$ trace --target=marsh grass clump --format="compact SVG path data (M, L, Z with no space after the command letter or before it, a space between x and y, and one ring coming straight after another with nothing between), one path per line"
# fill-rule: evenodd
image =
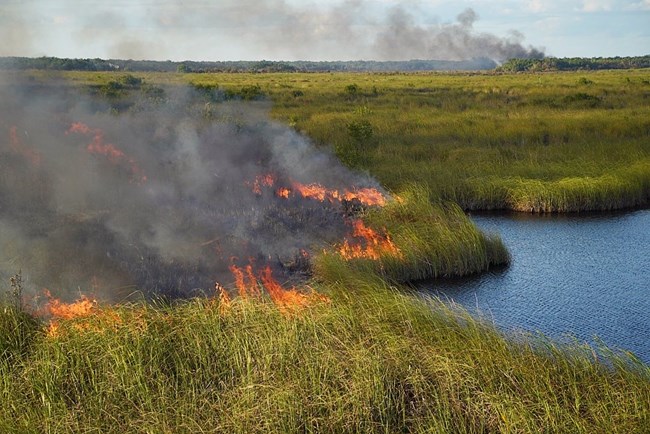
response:
M431 202L431 192L425 188L412 186L381 208L370 210L363 218L370 226L387 233L395 249L387 250L377 258L347 258L335 251L322 254L315 258L315 270L317 276L324 276L329 279L338 280L352 268L374 273L393 281L402 282L452 276L462 276L486 270L494 266L507 264L510 259L507 250L497 235L484 235L456 204L448 202Z

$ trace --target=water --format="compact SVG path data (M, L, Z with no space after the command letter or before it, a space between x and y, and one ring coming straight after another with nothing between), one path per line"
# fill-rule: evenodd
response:
M440 281L426 285L424 289L458 304L492 321L501 329L540 332L557 340L586 342L593 344L599 340L611 348L631 351L646 363L650 363L650 210L640 210L626 213L572 216L537 216L521 214L471 216L477 225L486 232L499 234L513 257L509 267L469 278Z

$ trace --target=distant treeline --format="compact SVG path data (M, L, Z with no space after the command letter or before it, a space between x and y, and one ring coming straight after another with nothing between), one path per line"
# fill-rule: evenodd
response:
M494 70L503 72L588 70L613 69L650 68L650 55L637 57L591 58L575 58L511 59L499 67L492 59L482 58L459 61L428 60L390 61L250 61L185 61L181 62L165 61L102 59L74 59L50 57L29 58L25 57L0 57L0 70L26 70L30 69L45 70L116 71L145 72L176 72L199 73L222 72L382 72L453 71Z
M532 72L543 71L565 71L588 70L619 69L631 69L650 68L650 55L633 57L587 58L559 58L549 57L541 59L512 59L497 68L498 71L509 72L519 72L528 71Z
M163 61L100 59L71 59L51 57L28 58L24 57L0 57L0 69L19 70L35 69L44 70L121 71L144 72L189 72L198 73L221 72L327 72L331 71L354 72L428 71L479 70L489 70L498 66L495 62L486 58L458 61L424 60L396 61L292 61L288 62L278 61L217 61L213 62L205 61L185 61L181 62Z

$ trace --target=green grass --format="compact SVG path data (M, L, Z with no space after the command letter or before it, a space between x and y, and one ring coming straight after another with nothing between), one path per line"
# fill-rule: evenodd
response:
M375 274L390 281L405 282L452 276L462 276L487 270L491 267L509 263L510 256L498 235L486 235L477 228L458 206L453 203L433 203L430 199L431 192L421 187L413 186L397 195L399 199L391 201L384 207L369 211L363 219L381 235L385 233L390 234L390 240L398 251L384 251L378 259L356 258L347 260L335 250L317 256L313 261L319 277L325 277L329 280L343 280L354 271Z
M506 339L492 328L435 300L424 301L389 288L379 280L366 278L316 287L330 295L332 302L314 305L293 315L283 315L268 301L238 300L224 310L213 300L194 300L171 307L136 305L107 307L91 317L61 322L57 337L48 336L43 327L10 309L0 311L1 336L22 342L0 352L0 431L5 432L222 432L226 433L277 432L439 432L460 433L502 432L643 433L650 424L650 371L646 366L620 355L596 355L588 348L560 347L542 338ZM26 340L16 339L16 335L31 336Z
M318 145L331 147L346 165L368 171L390 190L399 191L414 183L426 186L436 199L456 201L463 209L504 209L539 212L606 210L647 205L650 189L650 70L618 70L519 74L471 73L371 74L351 73L193 74L137 73L144 81L144 89L191 84L200 89L219 89L224 96L247 98L253 88L256 98L263 97L272 101L271 116L310 136ZM25 73L35 82L58 79L73 86L92 86L98 90L124 78L127 73L53 72L32 71Z

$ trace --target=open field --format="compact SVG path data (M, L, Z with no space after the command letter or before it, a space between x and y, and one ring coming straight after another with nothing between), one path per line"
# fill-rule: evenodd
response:
M138 74L145 82L160 85L191 83L210 89L218 89L225 95L270 99L272 116L306 134L319 144L333 147L338 157L349 166L367 170L389 189L398 190L414 182L426 185L434 198L453 200L466 209L510 209L530 212L608 210L647 204L650 188L650 75L647 70L621 70L616 71L544 73L536 74L353 74L349 73L281 74ZM68 72L57 74L73 83L87 85L104 83L120 75L113 73ZM35 79L52 76L41 72L29 72Z
M389 188L397 189L409 182L425 183L435 196L456 201L466 209L511 209L525 211L574 211L622 208L647 203L650 186L650 75L647 71L526 75L437 75L355 76L314 79L292 85L305 93L298 98L274 96L274 116L294 124L320 143L332 144L343 161L353 166L367 169ZM358 125L366 125L368 134L355 134ZM346 92L346 83L359 86L355 93Z

